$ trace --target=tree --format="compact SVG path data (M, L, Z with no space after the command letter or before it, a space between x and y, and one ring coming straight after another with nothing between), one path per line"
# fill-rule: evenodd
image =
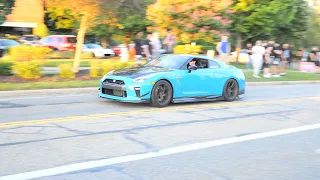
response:
M155 30L160 31L161 35L165 33L166 28L171 28L173 32L181 41L185 43L189 43L193 40L209 42L214 42L222 35L229 35L228 29L230 24L232 23L228 16L234 12L227 9L233 2L230 0L205 0L194 2L194 0L178 0L180 1L172 0L157 0L154 4L150 5L147 9L147 18L153 23L151 28L150 26L147 30Z
M291 10L290 10L292 14L289 14L293 16L293 17L289 23L285 24L277 24L277 25L271 34L273 35L271 36L276 38L278 42L284 43L288 42L292 43L297 42L305 38L308 28L309 21L310 17L310 7L308 6L308 2L304 0L296 0L293 4L292 2ZM288 17L284 17L282 18L286 18Z
M74 19L79 22L79 28L77 34L77 42L74 62L73 67L74 71L77 72L80 64L80 59L82 51L82 46L84 42L84 38L86 33L89 28L101 23L112 25L116 25L117 19L113 16L114 14L110 8L118 7L120 2L117 0L83 0L79 1L71 0L47 0L47 7L58 7L62 9L68 10Z
M234 3L233 8L236 12L234 13L233 20L232 31L237 34L237 46L240 47L241 45L242 39L247 40L256 40L260 38L271 38L284 41L288 39L297 38L301 38L306 30L307 21L308 15L307 10L308 8L305 0L235 0Z
M76 24L76 19L72 14L71 10L69 9L64 9L66 8L48 6L46 9L46 11L50 20L51 21L55 22L55 25L56 29L74 29Z
M127 43L133 38L135 33L146 30L146 28L149 24L149 22L146 18L146 10L147 6L155 2L155 0L137 0L133 1L131 0L127 0L120 5L116 11L116 15L119 23L122 27L111 27L106 24L102 24L97 26L90 29L90 34L93 34L100 38L104 45L107 41L111 40L116 40Z
M42 38L47 36L49 35L49 31L46 25L44 24L39 24L34 30L34 34Z
M12 14L11 13L13 5L14 7L15 0L0 0L0 24L4 23L6 19L6 15Z

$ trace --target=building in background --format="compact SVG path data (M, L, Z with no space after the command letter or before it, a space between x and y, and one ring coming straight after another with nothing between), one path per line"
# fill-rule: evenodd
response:
M19 35L26 34L32 34L34 28L36 28L38 24L43 24L44 22L44 0L16 0L15 5L12 9L12 13L6 17L6 21L1 25L0 26L0 32L2 33L6 33Z

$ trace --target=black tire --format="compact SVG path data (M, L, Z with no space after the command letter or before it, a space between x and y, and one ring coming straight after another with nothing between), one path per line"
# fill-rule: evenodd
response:
M229 79L225 84L223 92L223 97L225 101L233 101L238 97L239 87L237 81L234 79Z
M152 90L151 97L151 105L155 107L163 107L167 106L171 103L173 92L173 90L171 84L167 81L163 80L159 80L154 86Z
M92 51L91 56L93 58L95 58L96 57L94 53Z

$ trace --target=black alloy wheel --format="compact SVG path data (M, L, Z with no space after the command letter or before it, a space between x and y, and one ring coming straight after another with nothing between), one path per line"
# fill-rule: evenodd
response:
M151 96L151 102L152 106L159 107L164 107L169 105L172 99L172 96L173 92L171 84L167 81L163 80L160 80L154 85Z
M227 81L224 88L224 92L223 95L225 100L228 101L233 101L238 97L238 93L239 89L237 81L233 79L231 79Z

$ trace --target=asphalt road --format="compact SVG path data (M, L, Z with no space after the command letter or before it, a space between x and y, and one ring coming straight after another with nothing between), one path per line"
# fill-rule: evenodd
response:
M183 179L251 179L320 179L320 84L305 84L303 85L247 86L246 95L242 100L228 103L221 102L177 104L166 108L152 108L147 105L122 103L114 102L98 98L96 93L82 93L48 94L8 97L0 96L0 179L89 179L147 179L164 179L168 180Z

